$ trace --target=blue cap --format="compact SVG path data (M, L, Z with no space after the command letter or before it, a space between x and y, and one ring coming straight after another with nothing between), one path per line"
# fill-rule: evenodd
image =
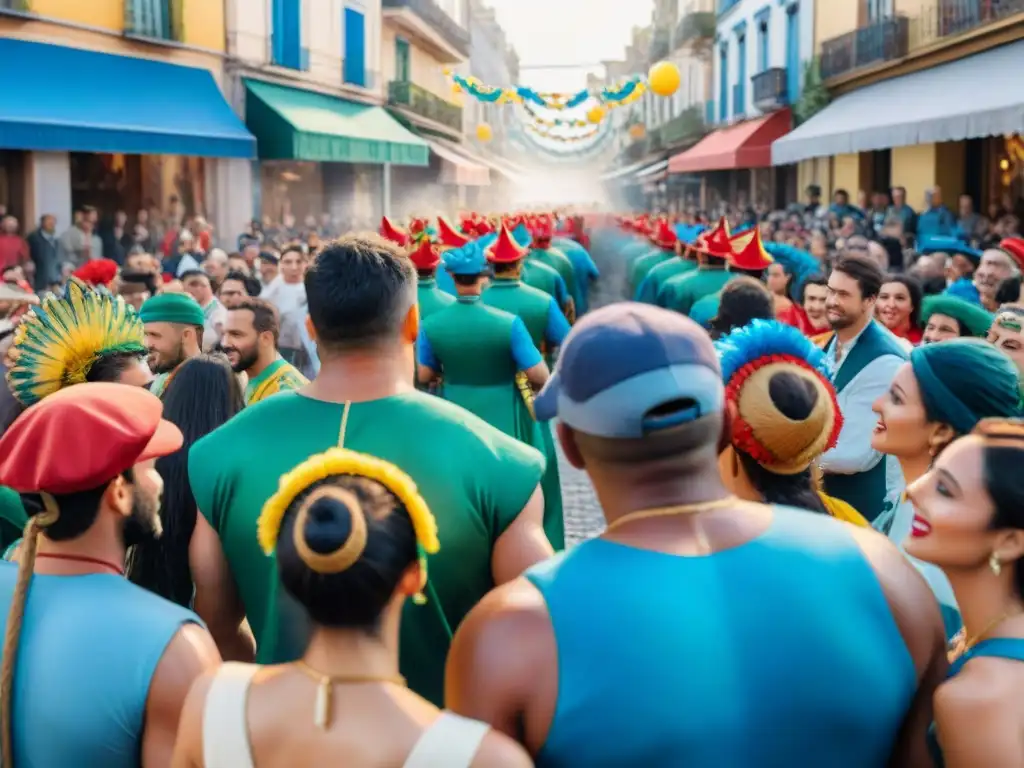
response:
M940 252L950 254L959 254L968 258L976 264L980 262L982 251L971 247L958 238L950 236L925 236L920 238L917 247L918 252L923 255Z
M702 224L687 225L683 224L676 224L674 229L678 239L685 244L691 245L696 241L697 237L708 228Z
M475 242L471 242L459 248L451 249L445 252L443 260L445 269L453 275L479 275L488 271L488 265L482 248Z
M532 237L524 224L519 224L512 230L511 234L516 243L522 247L529 247L532 242Z
M718 357L709 335L689 318L669 310L640 303L628 302L613 304L588 313L567 335L553 375L533 403L538 420L547 421L556 418L577 431L600 437L624 439L644 437L654 431L674 427L723 410L724 394ZM675 401L689 401L689 406L663 415L651 415L655 409Z

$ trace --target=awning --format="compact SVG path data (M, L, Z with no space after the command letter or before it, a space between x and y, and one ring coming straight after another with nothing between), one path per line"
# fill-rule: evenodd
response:
M405 166L426 166L429 161L429 150L426 142L401 125L381 107L362 104L315 92L246 79L246 124L256 137L259 159L378 164L388 163Z
M839 98L771 147L774 164L794 163L805 159L913 145L1013 134L1024 130L1024 91L1011 85L1010 74L1018 71L1024 58L1024 41L1018 41L971 56L864 87Z
M225 100L209 70L11 38L0 38L0 81L4 84L0 103L0 147L26 150L253 158L256 142Z
M490 172L487 167L472 161L453 147L450 143L435 137L429 137L426 141L431 151L440 157L442 161L441 183L462 186L486 186L490 184Z
M650 159L645 159L638 162L607 172L601 176L601 181L615 181L634 174L638 171L642 169L650 163Z
M490 170L498 173L512 181L520 181L525 177L525 173L521 169L517 169L510 163L494 155L474 152L470 147L463 144L454 144L441 139L441 143L445 144L475 164L484 166Z
M664 179L667 175L667 171L669 163L667 159L646 167L635 173L636 178L645 181L655 181Z
M771 144L788 132L791 124L791 113L787 108L768 115L747 121L713 132L689 149L672 157L669 163L669 173L681 173L739 169L764 168L771 166Z

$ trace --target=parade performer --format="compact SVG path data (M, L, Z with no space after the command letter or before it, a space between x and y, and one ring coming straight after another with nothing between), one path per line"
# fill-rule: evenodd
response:
M561 345L571 328L551 296L520 282L519 275L527 251L517 245L506 230L502 229L498 239L485 253L494 270L494 280L481 296L485 304L510 313L520 318L528 331L534 344L549 361L553 361L555 349ZM557 550L564 548L564 522L558 459L551 430L545 425L535 425L534 445L546 456L547 464L542 484L545 500L545 530L553 547ZM517 374L517 385L528 403L532 406L532 392L524 374Z
M15 330L13 343L9 352L10 367L6 375L9 390L21 407L27 408L66 387L87 382L116 382L136 386L147 386L152 377L145 361L147 353L142 323L132 307L103 289L91 289L73 277L67 285L62 297L48 295L39 305L32 308ZM16 494L4 493L0 495L0 517L6 524L4 537L0 544L5 552L17 541L28 519L20 499Z
M177 451L183 440L178 428L161 418L162 402L143 388L111 383L83 383L51 394L28 410L0 437L0 482L25 495L30 512L18 565L0 563L0 600L4 608L3 670L0 674L0 748L4 766L95 766L131 768L141 765L169 765L180 713L192 680L221 663L214 644L193 613L131 583L123 577L127 547L159 534L160 479L153 460ZM57 734L52 724L65 723Z
M524 284L539 289L552 296L567 318L572 322L571 315L575 310L572 299L564 280L557 270L543 262L527 259L522 263L521 278ZM532 245L532 238L525 225L519 224L510 230L513 240L521 247L529 250ZM499 233L493 232L477 240L480 247L485 250L495 243Z
M620 302L591 312L569 333L559 367L536 401L538 419L554 419L566 459L590 475L608 525L605 532L539 565L488 595L458 628L449 661L447 700L453 710L515 735L530 750L538 767L647 768L826 765L832 768L927 764L926 730L933 691L944 669L942 626L927 589L907 562L867 529L790 507L739 500L721 483L717 452L724 428L725 393L716 351L706 333L686 317L649 305Z
M278 349L280 329L279 318L276 307L266 300L254 298L244 300L228 309L221 347L235 373L245 373L247 377L245 392L245 405L251 405L280 392L299 389L309 383L301 372L282 357Z
M521 747L484 724L444 712L407 689L399 670L399 647L421 642L401 619L407 598L422 599L427 580L427 557L439 551L437 523L412 480L396 466L374 457L335 447L311 457L282 477L277 491L264 505L258 528L260 546L268 556L275 554L280 583L308 614L312 625L309 646L298 661L270 668L230 662L197 682L182 718L175 756L177 765L244 768L267 764L314 765L363 762L370 752L377 763L414 768L508 766L523 768L533 765Z
M437 278L438 274L442 272L448 274L444 268L438 269L443 263L437 246L428 239L422 239L417 247L409 253L409 257L416 269L418 278L417 291L417 303L419 308L420 320L424 321L436 312L449 306L456 300L452 295L443 291L438 287ZM441 226L442 242L444 237L444 227Z
M644 214L632 220L625 219L622 226L623 231L627 234L629 241L621 247L621 255L626 265L628 274L636 260L647 254L651 249L649 237L651 229L648 215Z
M922 302L921 315L921 322L923 326L922 343L926 344L961 337L985 337L992 323L994 316L978 305L950 295L934 295L925 297Z
M987 335L987 341L1008 356L1015 364L1024 378L1024 305L1014 304L1007 304L1000 307L991 325Z
M667 220L659 217L649 237L650 245L647 253L632 262L628 275L627 297L636 298L640 286L649 273L660 264L674 260L677 254L680 244L679 239Z
M697 269L697 251L702 245L705 229L702 224L694 227L676 226L676 232L681 248L677 258L669 259L651 269L639 285L634 299L643 303L656 304L659 291L666 281L674 277Z
M1021 567L1024 499L1019 469L1024 458L1024 425L1018 420L987 419L980 422L970 436L958 439L937 460L934 467L907 490L915 511L913 536L906 546L909 553L944 570L967 623L953 645L948 675L935 696L934 725L929 734L935 766L954 768L1024 764L1024 753L1018 736L1023 722L1018 705L1024 658L1024 576Z
M763 284L766 270L774 261L763 245L759 231L755 228L749 238L745 238L745 244L737 250L730 248L727 255L727 261L729 277L721 289L698 298L693 304L689 314L692 319L703 327L709 327L711 320L719 314L721 290L730 282L740 276L748 276Z
M573 239L562 237L554 237L551 241L551 246L565 254L571 263L574 272L576 290L573 298L577 316L584 315L589 308L589 292L592 286L600 277L600 273L588 250L580 243Z
M438 705L443 702L444 666L453 628L486 592L552 552L543 532L543 496L539 486L545 461L538 451L504 434L463 409L414 389L410 364L417 331L416 274L403 250L375 236L347 236L334 240L318 252L305 277L312 329L322 361L319 376L300 392L284 392L246 409L192 447L188 474L199 512L194 535L209 548L201 570L194 572L197 608L221 648L233 649L232 660L246 660L238 632L246 616L256 639L259 663L284 663L301 657L309 640L305 610L279 589L274 560L261 551L253 534L260 509L277 490L279 478L309 457L337 446L372 455L397 465L412 478L438 519L443 550L429 557L431 573L427 605L406 604L403 633L416 641L401 643L401 670L411 689ZM463 343L471 349L474 328L463 328Z
M139 314L144 325L149 367L156 376L150 386L150 391L159 396L163 394L175 369L185 360L202 354L202 344L205 327L205 315L201 307L190 295L183 293L163 293L152 297L143 304Z
M703 296L718 293L730 278L727 268L727 259L734 250L728 236L727 222L723 219L711 234L706 235L698 251L699 265L695 271L677 275L667 280L661 288L656 301L659 306L688 315L694 304Z
M416 226L421 226L419 237L415 238L407 231L397 228L386 215L382 220L379 233L382 237L399 246L407 252L417 251L425 242L429 245L433 243L431 238L423 235L425 225L421 223ZM432 273L436 288L444 294L454 297L455 293L455 288L449 274L443 269L439 270L435 268ZM439 246L434 244L439 253L451 247L445 245Z
M772 504L783 504L827 514L862 527L868 522L848 504L819 492L811 469L821 453L834 446L843 424L824 354L795 328L775 321L755 320L716 341L729 416L730 445L719 456L719 469L727 487L740 498Z
M530 409L533 389L538 389L547 381L549 370L522 320L518 316L489 306L480 300L486 283L487 261L477 245L471 244L447 254L446 267L454 278L459 295L455 303L433 315L423 322L416 344L419 382L426 385L443 379L443 398L459 405L505 433L529 444L534 444L534 422ZM498 242L507 242L507 230L503 230Z
M568 307L566 315L570 323L575 322L576 312L576 304L575 299L579 290L577 284L576 273L572 263L566 255L552 245L553 231L552 224L549 217L541 217L536 223L531 233L532 245L528 255L528 262L533 263L539 263L554 269L561 277L565 284L568 294Z

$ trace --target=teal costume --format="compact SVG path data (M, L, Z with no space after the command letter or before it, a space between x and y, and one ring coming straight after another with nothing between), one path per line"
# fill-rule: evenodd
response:
M631 264L628 279L628 296L632 297L637 295L639 287L650 272L656 267L673 259L675 254L674 250L651 245L650 250Z
M684 314L689 315L694 304L703 297L718 293L734 275L725 270L724 263L721 267L701 265L697 270L671 278L662 287L656 300L657 305Z
M572 265L575 275L575 292L573 296L576 307L576 313L577 317L581 316L589 310L589 292L592 282L596 281L600 275L598 268L589 253L582 245L571 239L558 237L552 240L552 245L566 255Z
M422 278L418 280L417 293L417 300L420 318L422 322L438 311L452 304L455 300L453 296L441 290L438 286L436 279L432 278Z
M542 264L555 270L562 279L568 292L568 297L572 299L575 305L575 299L578 289L575 271L568 257L560 251L550 247L545 249L535 248L531 250L527 258L529 262Z
M640 283L633 300L650 304L656 304L658 294L662 286L669 280L678 275L687 274L695 271L698 267L697 263L684 257L680 257L664 261L653 268Z
M717 317L720 309L721 291L717 293L705 296L694 303L690 311L689 316L693 321L705 328L710 328L711 321Z

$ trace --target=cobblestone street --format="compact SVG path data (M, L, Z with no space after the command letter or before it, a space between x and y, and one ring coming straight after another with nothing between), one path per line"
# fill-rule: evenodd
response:
M591 484L587 474L570 466L558 446L558 454L563 503L563 511L565 523L566 545L571 545L600 534L604 528L604 521Z

